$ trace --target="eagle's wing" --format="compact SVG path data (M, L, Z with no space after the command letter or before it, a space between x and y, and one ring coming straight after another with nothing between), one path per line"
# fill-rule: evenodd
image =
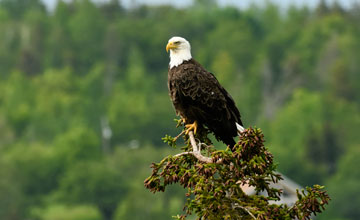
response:
M236 127L235 122L242 124L240 118L240 114L233 100L229 94L220 84L214 75L203 68L200 64L195 63L183 64L182 70L177 73L173 83L174 89L177 93L173 101L176 109L176 103L181 103L182 109L180 111L186 111L186 116L191 116L202 123L206 125L219 137L223 136L222 133L229 135L236 136Z

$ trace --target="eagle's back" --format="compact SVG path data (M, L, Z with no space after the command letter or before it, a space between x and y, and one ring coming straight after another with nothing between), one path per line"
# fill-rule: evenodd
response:
M233 137L237 135L237 130L235 122L241 125L240 114L233 100L229 94L220 84L214 75L206 70L197 62L193 58L175 67L168 70L168 82L169 94L177 114L186 119L186 123L192 123L196 120L199 124L207 127L215 134L216 138L222 141L226 144L231 145L235 144Z

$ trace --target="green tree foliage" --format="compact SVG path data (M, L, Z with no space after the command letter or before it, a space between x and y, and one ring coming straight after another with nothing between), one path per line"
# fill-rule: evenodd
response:
M205 148L206 153L210 155L211 162L206 162L200 159L193 154L187 154L192 144L188 139L188 145L184 148L185 154L165 157L160 163L152 163L153 174L144 181L146 188L153 192L165 191L167 186L174 183L178 183L188 190L187 196L188 198L184 208L186 214L175 217L178 219L184 219L189 215L195 213L198 219L285 219L310 219L311 215L321 212L330 199L321 186L316 185L312 188L308 187L302 193L297 192L298 200L292 208L285 205L277 205L269 203L280 200L281 191L275 188L271 188L270 183L276 183L281 179L281 175L275 173L275 167L273 163L273 156L264 146L264 138L260 129L253 129L251 128L244 131L240 136L240 140L231 152L229 148L220 151L207 146ZM259 195L247 195L240 186L247 185L255 188L256 193L265 192L267 196ZM209 142L205 134L197 138L201 142ZM168 137L164 141L169 141L170 145L174 147L174 140Z
M297 172L299 176L297 180L305 185L308 181L305 176L311 172L319 178L317 181L321 181L322 175L326 175L327 169L331 169L331 163L330 158L338 156L340 150L335 141L328 138L334 137L334 131L328 129L333 129L327 125L331 120L325 103L319 94L314 94L301 90L295 92L292 100L283 108L275 122L271 125L269 129L272 134L277 133L286 133L286 131L291 130L297 133L295 137L288 135L281 136L277 135L270 135L275 137L269 141L273 147L274 154L279 157L280 168L286 173ZM328 135L326 132L332 132ZM315 118L318 120L311 120Z
M28 11L33 11L38 10L45 11L45 7L43 3L39 0L1 0L0 3L1 7L5 8L15 19L19 19Z
M26 196L22 192L21 185L19 181L17 180L17 176L14 171L16 171L12 165L7 163L2 160L1 163L0 173L1 177L0 184L0 194L1 198L7 198L1 200L0 205L1 209L0 210L0 218L5 219L23 219L25 215L26 211L24 210L27 206L27 200Z
M95 192L105 195L98 201L105 201L114 219L170 219L186 201L183 191L174 187L163 194L154 196L142 187L142 182L149 174L148 164L171 154L159 137L166 132L173 136L177 132L172 123L174 111L167 95L167 65L169 60L164 47L170 37L176 35L183 36L191 42L193 56L215 75L232 95L236 102L246 126L255 125L262 127L269 147L281 172L304 185L329 185L329 193L334 201L325 214L326 219L357 219L357 210L344 209L351 206L349 196L360 197L360 191L355 187L347 187L348 182L356 182L358 177L348 174L343 164L357 164L349 155L355 155L360 138L358 131L360 124L360 61L360 32L358 3L348 9L322 1L317 8L295 7L284 9L273 4L253 5L246 9L218 6L216 1L195 1L189 7L177 8L170 5L122 7L122 1L58 0L53 11L47 11L41 0L0 0L0 198L0 219L7 219L61 219L103 219L104 213L94 201ZM78 181L81 177L96 185L104 181L114 188L113 180L119 180L119 186L123 191L120 197L115 199L99 189L93 192L91 187L83 187L84 195L64 196L72 183ZM101 171L113 177L109 180L100 176ZM84 164L94 168L82 172ZM337 205L343 211L335 212Z
M101 216L97 210L93 207L89 205L61 205L63 204L57 205L56 204L51 206L44 209L38 210L33 211L35 216L40 219L47 219L60 220L64 219L71 220L94 220L101 219Z
M60 184L60 188L64 193L66 198L69 202L91 204L97 207L105 220L112 219L118 204L125 195L125 186L122 185L122 179L118 172L110 168L100 161L101 162L92 162L80 163L67 172Z
M71 41L71 46L73 50L82 52L73 54L73 64L75 68L79 70L79 74L84 74L83 70L84 71L96 61L100 59L103 54L102 51L103 47L97 44L103 41L103 38L105 29L104 28L104 18L100 12L90 0L82 0L78 1L75 1L73 7L77 8L68 23L68 28Z
M352 192L356 192L359 182L359 178L360 172L356 169L351 169L351 167L355 167L359 165L359 161L358 159L359 155L359 150L358 146L353 146L356 148L349 154L344 155L340 160L339 165L339 172L333 176L327 181L329 188L329 192L338 199L332 204L328 207L334 207L327 212L319 219L325 219L334 217L348 219L355 219L359 218L360 214L359 210L357 208L357 204L359 204L359 197L354 196ZM345 201L350 200L353 202L346 204L339 202L341 201Z

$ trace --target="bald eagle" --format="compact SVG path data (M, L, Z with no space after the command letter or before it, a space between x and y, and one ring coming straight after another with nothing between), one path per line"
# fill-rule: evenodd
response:
M185 124L187 134L191 129L196 133L197 129L205 126L214 134L216 138L232 148L235 144L234 137L244 130L239 111L236 106L234 101L230 95L220 84L214 75L208 71L192 58L191 53L191 47L189 42L185 39L181 37L172 37L166 46L166 51L170 51L170 61L168 71L168 84L169 94L177 115L180 115Z

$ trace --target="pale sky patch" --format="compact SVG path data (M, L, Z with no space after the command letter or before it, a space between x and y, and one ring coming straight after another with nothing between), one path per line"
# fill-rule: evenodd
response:
M192 2L192 0L173 1L174 0L121 0L122 5L126 7L126 8L142 4L157 5L167 4L171 4L178 7L184 7L190 5ZM305 5L312 8L316 6L320 0L271 0L269 1L275 3L284 8L286 8L291 5L295 5L300 7ZM226 6L230 5L238 7L244 9L248 7L251 3L255 3L259 5L265 4L266 0L218 0L219 6ZM325 0L330 4L336 1L340 3L344 8L350 8L353 3L360 3L360 0ZM57 0L42 0L47 6L51 11L56 5ZM109 1L110 0L92 0L98 3Z

